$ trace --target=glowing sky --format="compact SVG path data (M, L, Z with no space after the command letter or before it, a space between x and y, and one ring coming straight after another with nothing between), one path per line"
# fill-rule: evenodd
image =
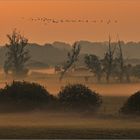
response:
M56 40L60 41L71 42L78 40L103 41L108 39L108 34L111 34L113 40L116 40L116 34L118 34L122 40L128 41L132 40L135 41L140 41L140 1L138 0L79 0L33 0L0 0L0 44L4 44L7 40L6 38L6 34L11 32L15 28L16 28L29 39L30 42L35 42L43 44L47 42L52 42ZM71 23L53 24L45 25L39 22L34 23L29 20L32 17L43 17L54 18L63 19L61 18L70 19L91 19L99 21L99 20L103 20L103 23ZM107 19L112 21L116 20L119 22L116 24L114 23L106 24ZM24 19L21 18L24 17Z

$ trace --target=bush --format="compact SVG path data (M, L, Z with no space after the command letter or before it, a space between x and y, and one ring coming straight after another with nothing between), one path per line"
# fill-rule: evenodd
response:
M102 102L102 100L99 94L96 93L91 90L87 87L81 84L77 84L71 85L70 84L66 86L59 92L58 97L60 103L64 109L67 109L72 111L76 110L83 111L87 111L91 110L93 111L97 110L100 106Z
M131 96L130 96L126 102L120 110L121 113L126 114L136 114L134 115L139 114L140 114L140 91L139 91L135 93Z
M55 98L51 95L49 93L44 87L36 83L31 83L23 81L24 82L16 81L12 81L14 82L9 85L7 85L2 89L0 89L0 99L1 103L4 103L11 106L12 105L16 107L17 108L21 107L27 109L29 109L37 107L41 107L43 104L43 106L47 104L47 105L51 103Z

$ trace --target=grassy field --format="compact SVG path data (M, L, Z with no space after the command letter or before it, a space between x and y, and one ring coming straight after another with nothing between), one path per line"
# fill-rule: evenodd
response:
M9 127L7 128L0 128L0 138L6 138L6 139L10 138L15 139L19 138L26 139L41 139L45 138L56 139L91 139L96 138L94 139L112 138L124 138L133 139L140 138L140 130L130 129L125 130L121 129L93 129L85 128L87 129L79 128L57 128L39 127L27 127L29 128L23 127L15 127L9 128Z
M108 84L104 83L100 84L96 84L92 81L85 83L83 76L78 76L66 78L60 83L58 75L36 75L38 76L24 78L24 80L37 82L46 87L48 91L52 94L56 95L60 91L61 87L69 83L81 83L86 85L93 90L97 91L101 95L103 96L103 104L99 110L96 114L92 113L76 113L56 112L51 112L36 110L32 112L16 113L0 113L0 138L58 138L116 138L140 138L140 118L135 116L123 116L118 113L120 108L130 95L139 90L140 83L126 83L122 84L116 83ZM3 87L5 84L5 82L10 82L14 79L9 80L5 80L3 76L0 82L0 87Z
M128 97L108 97L106 96L102 98L104 101L102 106L99 111L95 114L84 113L78 114L80 113L74 113L42 112L38 110L32 112L16 113L1 113L0 116L0 138L58 138L112 138L140 138L140 118L138 117L125 116L119 115L118 111L121 106L123 103L127 98Z

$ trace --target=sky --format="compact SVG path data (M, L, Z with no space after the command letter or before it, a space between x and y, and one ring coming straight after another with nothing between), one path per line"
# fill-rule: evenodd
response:
M117 38L117 33L120 39L126 41L140 41L140 0L0 0L0 44L6 44L7 40L6 34L12 33L12 30L16 28L22 34L29 39L29 42L35 42L40 44L44 44L50 42L59 41L63 41L71 43L77 40L99 41L103 41L108 40L108 35L110 34L114 42ZM95 20L98 22L94 23L89 22L87 23L70 23L48 24L46 25L40 22L32 22L30 18L36 18L38 17L45 17L55 19L68 19ZM110 20L111 21L108 25L107 22ZM117 20L117 23L113 22Z

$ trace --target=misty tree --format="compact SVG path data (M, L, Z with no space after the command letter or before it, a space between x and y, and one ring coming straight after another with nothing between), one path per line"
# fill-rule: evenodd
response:
M131 82L130 75L131 77L132 71L132 65L130 64L128 64L124 66L124 76L126 77L126 81L129 82Z
M125 72L124 69L125 71L124 67L125 69L124 65L125 66L124 62L123 51L122 53L122 48L120 40L118 40L118 51L117 56L115 60L116 64L115 62L116 68L115 72L116 71L118 72L116 72L119 78L119 81L122 82L123 82L124 72Z
M69 53L68 51L67 58L67 60L63 67L63 71L62 71L60 76L60 80L62 80L65 74L75 63L78 59L80 52L80 46L79 42L75 42L72 47L72 49Z
M134 76L138 78L140 78L140 64L133 66L132 71L132 76Z
M97 78L98 82L100 82L102 73L102 67L101 62L97 56L95 55L86 55L85 58L85 63L89 70L94 73Z
M102 60L103 66L103 70L106 74L106 81L109 82L110 80L110 78L113 72L114 62L114 56L115 48L117 47L113 47L112 49L111 43L111 39L109 35L109 43L107 52L105 54L103 61Z
M14 76L17 76L26 75L28 71L28 70L25 66L29 59L30 59L29 52L26 48L26 47L28 43L28 39L27 39L18 32L15 30L13 30L12 34L8 34L7 37L9 41L8 45L7 43L6 46L7 50L5 63L4 64L4 70L7 75L10 71Z
M116 59L116 71L118 71L118 75L120 83L121 82L123 82L123 79L126 78L126 81L129 82L131 81L130 78L132 74L133 70L133 66L132 68L131 64L125 64L124 61L123 53L121 43L119 39L118 44L119 51Z

